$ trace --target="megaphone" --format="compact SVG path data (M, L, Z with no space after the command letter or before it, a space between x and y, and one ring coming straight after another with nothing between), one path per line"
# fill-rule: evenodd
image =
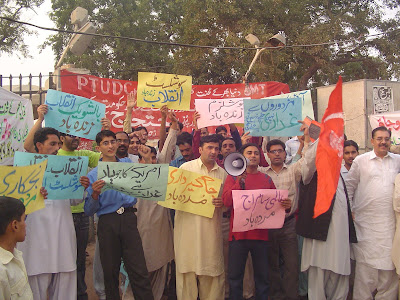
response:
M231 153L225 158L224 163L224 168L229 175L234 176L238 176L245 172L248 163L248 159L244 157L241 153L237 152L232 152L234 153Z

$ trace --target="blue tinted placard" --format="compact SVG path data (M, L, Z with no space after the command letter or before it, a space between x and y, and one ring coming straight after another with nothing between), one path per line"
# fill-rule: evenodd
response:
M251 136L295 136L301 134L300 130L301 124L296 121L302 120L302 103L300 98L283 98L281 99L244 99L244 110L245 114L244 127L246 132L249 131Z
M45 116L45 123L46 127L52 127L64 133L93 140L95 140L96 134L102 129L101 120L105 115L106 105L90 99L54 90L48 90L45 103L48 105L48 111Z
M79 180L80 176L86 176L88 168L88 157L74 156L63 156L16 152L14 158L14 166L26 166L36 164L45 160L48 160L46 169L43 181L43 185L46 189L48 193L48 199L54 200L71 199L81 199L83 196L84 189Z

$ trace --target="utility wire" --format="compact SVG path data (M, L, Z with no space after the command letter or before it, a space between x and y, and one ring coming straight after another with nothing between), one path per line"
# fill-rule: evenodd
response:
M11 22L34 27L39 29L63 33L76 34L86 35L107 38L112 38L117 39L128 40L143 43L155 44L160 45L175 46L191 48L215 49L222 50L246 50L269 49L280 49L283 47L233 47L219 46L199 45L189 44L170 42L165 42L150 40L146 40L137 38L120 36L108 35L101 34L95 33L85 33L77 31L45 27L22 21L17 20L7 17L0 16L0 20L1 19ZM313 47L319 46L334 45L351 42L357 41L363 37L365 38L369 38L387 34L392 32L399 31L400 28L393 29L383 32L370 35L362 35L357 38L353 38L344 40L338 40L320 43L291 45L286 45L285 48Z

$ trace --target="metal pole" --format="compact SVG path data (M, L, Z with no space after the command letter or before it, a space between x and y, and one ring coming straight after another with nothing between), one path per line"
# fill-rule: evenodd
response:
M244 80L247 80L247 78L251 70L257 59L262 51L266 49L266 48L259 49L259 48L260 47L256 46L257 48L256 53L246 73L244 77Z

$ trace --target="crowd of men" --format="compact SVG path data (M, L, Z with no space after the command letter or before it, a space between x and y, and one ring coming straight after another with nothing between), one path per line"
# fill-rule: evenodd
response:
M88 156L91 170L79 180L86 190L83 199L57 200L45 199L45 208L31 214L25 219L24 208L20 200L0 196L0 299L71 300L88 298L85 275L90 215L95 217L97 232L93 269L93 283L99 299L127 299L146 300L175 299L182 300L265 299L280 300L306 298L314 300L333 299L347 299L350 290L351 260L355 261L353 300L397 299L400 268L400 255L393 249L398 249L399 237L396 232L396 213L400 212L400 156L389 152L391 132L385 126L372 130L372 151L359 155L358 145L352 140L344 141L342 166L335 196L328 211L314 219L314 211L317 188L316 155L319 140L311 142L307 126L302 125L303 135L290 140L287 144L278 139L269 140L266 145L266 158L259 138L251 137L246 133L241 136L235 125L220 126L213 135L205 128L197 128L198 113L194 114L195 130L187 133L174 114L165 107L160 108L162 118L158 146L150 147L146 127L131 128L132 110L136 103L130 94L123 131L115 133L110 130L110 122L105 118L101 120L103 128L96 136L96 151L78 150L80 138L41 125L48 108L42 104L38 109L38 119L26 138L24 146L27 152L52 155ZM212 200L215 210L212 219L182 211L174 211L158 205L156 201L139 199L114 190L102 190L106 182L97 179L97 166L99 161L151 164L161 163L223 180L220 195ZM244 232L232 231L234 212L232 190L273 189L288 190L288 197L280 203L286 212L282 229L257 229ZM246 170L239 176L228 175L224 168L224 159L232 152L240 152L247 160ZM299 289L301 274L307 278L305 292Z

